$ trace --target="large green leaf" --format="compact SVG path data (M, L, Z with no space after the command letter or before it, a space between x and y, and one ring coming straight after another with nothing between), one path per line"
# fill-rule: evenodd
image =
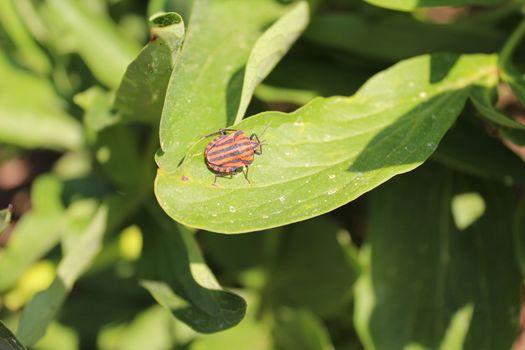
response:
M51 84L43 79L11 66L0 51L0 75L2 79L0 86L0 141L23 147L61 149L75 149L80 147L83 141L82 131L78 122L68 115L63 108L63 103L56 95Z
M64 222L62 198L63 183L54 177L46 175L38 178L34 183L31 195L33 208L30 212L24 215L16 225L6 247L0 251L0 291L5 291L11 288L19 278L35 261L39 259L58 243Z
M384 60L393 61L423 54L442 52L468 53L491 52L499 49L505 34L493 28L465 23L441 24L423 22L405 14L394 13L381 16L368 16L364 13L355 14L340 12L327 14L320 14L314 17L311 24L303 36L306 40L317 44L322 47L329 47L347 51L351 53Z
M152 38L135 59L128 67L116 95L115 106L120 113L123 121L141 121L157 123L160 119L168 82L184 36L184 24L181 17L175 13L167 13L150 18Z
M257 157L250 172L251 184L240 176L229 179L220 179L213 185L214 174L204 164L203 153L208 140L200 140L190 150L181 166L162 163L156 177L155 190L159 203L172 218L187 225L225 233L253 231L298 221L330 211L354 199L398 174L412 170L423 162L433 153L441 139L463 108L470 86L488 75L495 74L495 55L431 55L406 60L372 78L352 97L319 98L293 113L266 112L245 120L237 128L249 134L266 132L263 138L268 141L263 155Z
M510 349L518 330L521 278L514 256L511 218L516 202L512 190L493 183L482 182L455 174L439 166L426 166L412 174L398 178L371 194L367 238L367 243L361 252L363 271L356 285L355 325L361 338L367 349L406 349L410 348L451 350L458 349ZM454 220L470 212L480 201L485 205L484 213L475 215L468 226L455 227Z
M179 164L187 150L190 143L208 132L233 123L239 107L245 67L252 48L265 29L275 21L286 7L273 0L256 0L252 1L234 0L199 0L194 2L191 18L181 52L170 79L160 125L160 141L163 155L156 160L165 167L174 168Z
M256 42L251 52L246 65L240 101L235 120L235 124L243 118L249 103L257 85L265 78L285 54L290 47L306 27L309 19L309 10L307 2L301 1L291 10L274 23Z
M405 11L412 11L422 7L456 6L475 5L482 6L495 5L503 2L501 0L364 0L369 3L374 5L390 9Z
M149 219L144 223L144 230L148 232L144 239L144 248L142 258L142 284L162 306L171 311L173 315L197 331L204 333L217 332L234 326L240 322L244 316L246 307L245 301L236 294L223 290L204 261L192 233L171 221L161 213L159 208L153 214L156 218L156 222Z
M0 321L0 350L25 350L24 346L19 342L11 331Z
M106 225L108 210L106 205L102 203L97 210L90 224L82 234L76 241L73 246L68 249L57 268L57 276L49 288L42 292L38 293L28 305L23 310L18 329L17 334L23 343L30 346L44 336L46 329L56 316L69 292L78 278L89 266L102 247L102 239L106 229Z
M43 18L53 34L51 44L64 51L69 51L78 53L86 63L96 78L108 87L117 87L123 75L128 64L132 61L139 49L138 45L119 32L118 28L106 14L94 11L89 5L82 1L76 0L46 0L41 11Z

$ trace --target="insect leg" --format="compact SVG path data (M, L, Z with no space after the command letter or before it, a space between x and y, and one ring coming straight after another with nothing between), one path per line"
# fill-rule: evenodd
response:
M220 128L219 131L211 133L202 137L201 139L202 139L217 135L226 135L227 132L231 132L238 131L234 129Z
M245 178L250 185L251 183L251 182L248 177L248 173L249 167L247 166L245 166L243 170L243 173ZM245 168L245 172L244 170Z
M262 147L264 140L262 143L260 140L257 134L253 133L252 135L251 133L250 140L256 139L254 140L256 140L258 144L258 148L254 151L255 154L260 155L262 154Z
M218 177L223 177L221 178L228 177L230 179L232 179L234 174L230 173L214 173L214 180L213 185L215 185Z

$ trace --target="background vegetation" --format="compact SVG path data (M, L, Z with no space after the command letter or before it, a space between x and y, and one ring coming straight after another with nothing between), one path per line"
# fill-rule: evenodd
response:
M259 350L268 349L523 349L519 336L522 278L525 267L525 147L525 96L522 1L488 0L315 0L307 1L243 0L90 0L0 1L0 161L0 218L0 349L123 349ZM224 126L262 135L268 145L250 168L251 185L241 176L216 181L204 162L205 136Z

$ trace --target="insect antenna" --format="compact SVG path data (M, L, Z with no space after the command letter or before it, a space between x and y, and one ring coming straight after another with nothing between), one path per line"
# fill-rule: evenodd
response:
M270 125L271 124L267 124L261 133L260 135L261 139L262 137L265 133L269 127ZM263 140L262 142L264 142Z

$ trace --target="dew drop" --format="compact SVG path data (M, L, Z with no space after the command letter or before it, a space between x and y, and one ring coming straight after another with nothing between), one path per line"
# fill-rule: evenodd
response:
M327 177L329 177L329 179L335 179L336 177L336 175L335 174L331 174Z
M422 98L426 98L427 96L427 92L423 91L422 90L419 94L419 97Z
M229 209L229 211L233 213L234 212L236 212L236 208L232 206L230 206Z
M325 194L330 195L335 195L333 194L337 193L337 190L336 189L332 189L330 190Z
M279 196L279 201L282 203L284 203L285 199L286 199L285 196L281 196L280 198Z
M435 148L435 144L430 142L426 144L427 147L431 149L434 148Z
M263 215L262 217L263 219L267 219L270 217L267 215Z
M212 212L212 217L217 217L217 214L213 213Z
M302 200L297 200L297 203L302 203Z
M405 145L404 149L409 152L413 152L415 149L416 148L412 145L410 144L406 146Z

